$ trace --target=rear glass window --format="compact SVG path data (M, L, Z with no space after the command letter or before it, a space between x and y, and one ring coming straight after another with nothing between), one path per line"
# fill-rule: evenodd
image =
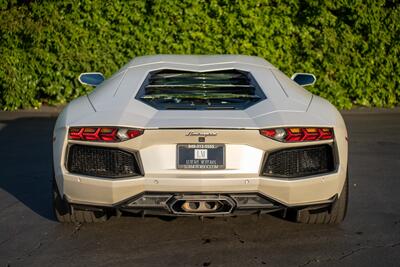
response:
M140 89L135 98L157 109L181 109L185 110L220 109L244 109L266 98L260 87L250 73L237 70L229 70L209 72L191 72L172 70L161 70L163 71L151 72Z

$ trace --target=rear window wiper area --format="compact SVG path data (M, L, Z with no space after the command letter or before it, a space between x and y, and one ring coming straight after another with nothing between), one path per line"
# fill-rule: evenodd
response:
M150 73L141 87L135 98L157 109L162 110L178 109L181 110L205 110L244 109L262 100L267 99L265 95L250 73L237 70L230 70L211 72L191 72L172 70L164 70Z

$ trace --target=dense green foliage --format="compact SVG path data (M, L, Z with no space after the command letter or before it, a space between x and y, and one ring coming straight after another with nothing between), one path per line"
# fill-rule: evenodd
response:
M135 56L153 54L241 54L262 56L289 75L295 72L313 72L318 78L316 85L308 89L328 99L339 108L349 108L353 105L388 107L399 105L400 99L400 6L399 0L311 0L307 1L285 0L234 1L224 0L199 1L195 0L113 1L92 0L36 1L0 0L0 49L1 57L0 80L0 109L9 110L28 107L38 107L43 103L54 104L65 103L93 89L79 85L77 78L80 72L97 71L110 75Z

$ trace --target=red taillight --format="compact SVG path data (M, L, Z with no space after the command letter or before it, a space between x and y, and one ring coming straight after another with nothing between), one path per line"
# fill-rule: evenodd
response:
M264 130L260 130L260 133L265 136L273 138L275 136L276 132L276 130L274 129L266 129Z
M127 131L127 135L129 138L130 139L134 138L141 135L144 132L141 130L133 129L135 130L129 130Z
M329 128L307 127L306 128L300 127L291 127L289 128L284 128L264 129L260 130L260 134L278 141L285 142L304 142L311 141L330 140L334 138L333 129Z
M109 142L119 142L134 138L143 134L143 130L139 129L118 128L112 127L71 127L69 130L69 136L68 136L70 140L92 141Z

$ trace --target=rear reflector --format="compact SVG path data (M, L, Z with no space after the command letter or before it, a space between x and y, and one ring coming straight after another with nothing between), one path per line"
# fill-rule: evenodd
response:
M291 127L289 128L284 128L264 129L260 130L260 134L262 135L281 142L302 142L315 141L328 140L332 140L334 136L333 129L331 128L302 127Z
M117 128L113 127L71 127L69 130L69 134L68 136L69 140L91 141L104 142L119 142L128 140L142 135L144 131L141 129Z

